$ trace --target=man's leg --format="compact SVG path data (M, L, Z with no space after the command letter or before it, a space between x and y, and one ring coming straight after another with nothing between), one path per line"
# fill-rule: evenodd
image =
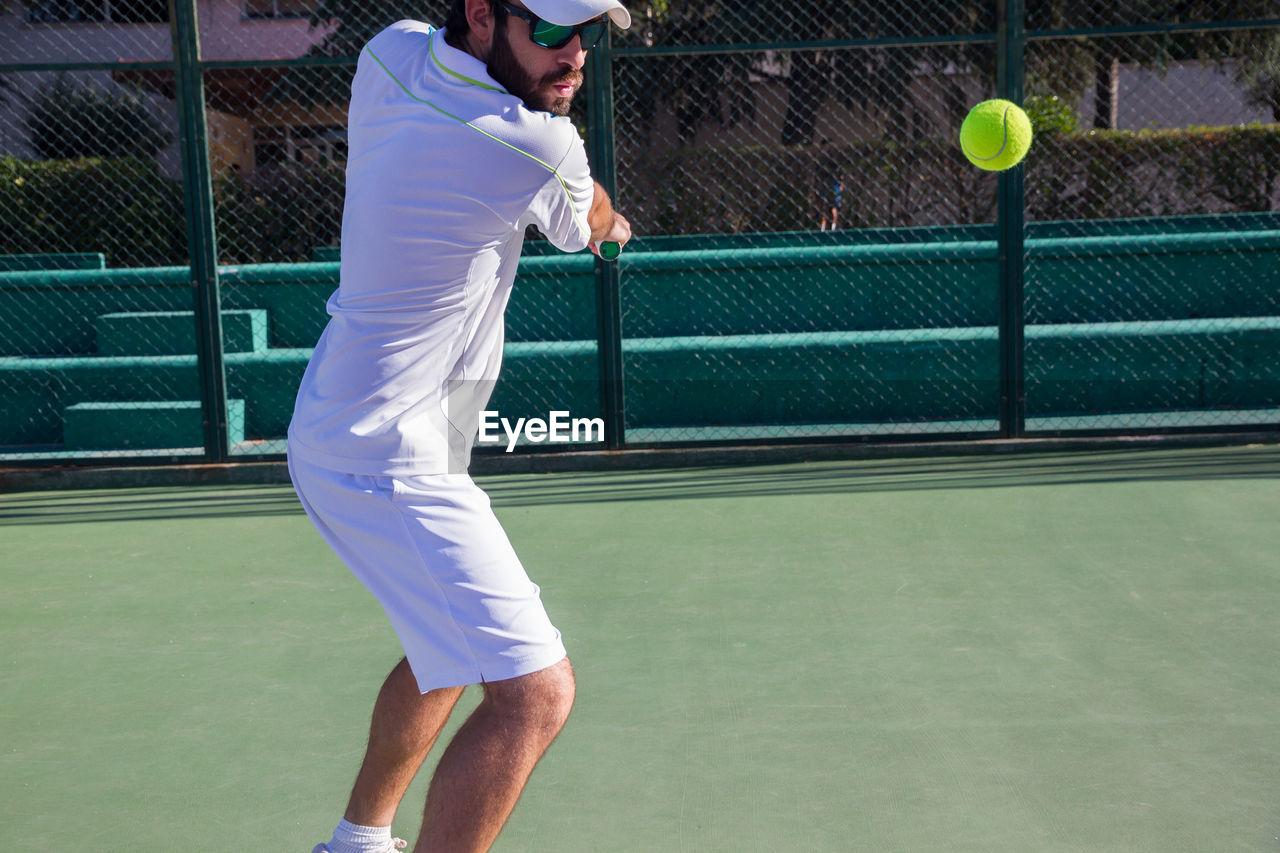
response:
M402 659L386 679L375 704L366 754L351 795L344 819L353 824L369 827L390 826L400 802L447 720L463 691L462 687L437 689L422 695L406 660Z
M414 853L477 853L488 850L498 835L535 766L564 725L573 702L575 687L572 669L567 658L549 668L520 677L484 684L485 697L455 736L439 762L428 793L423 824Z

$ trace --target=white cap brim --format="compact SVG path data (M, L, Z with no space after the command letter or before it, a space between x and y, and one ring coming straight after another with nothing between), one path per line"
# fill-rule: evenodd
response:
M619 0L523 0L523 4L535 15L553 24L571 26L607 14L612 22L621 29L627 29L631 23L631 17L628 11Z

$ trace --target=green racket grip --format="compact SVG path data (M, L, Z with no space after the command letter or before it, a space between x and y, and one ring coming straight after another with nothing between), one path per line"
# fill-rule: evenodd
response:
M606 261L612 261L617 259L621 253L621 245L615 241L606 241L600 243L597 248L599 256Z

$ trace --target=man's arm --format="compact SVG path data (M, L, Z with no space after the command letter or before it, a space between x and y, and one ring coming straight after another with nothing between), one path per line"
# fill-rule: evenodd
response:
M587 218L591 233L592 250L599 242L610 241L624 245L631 237L631 229L628 221L614 210L608 194L599 183L595 181L593 199Z

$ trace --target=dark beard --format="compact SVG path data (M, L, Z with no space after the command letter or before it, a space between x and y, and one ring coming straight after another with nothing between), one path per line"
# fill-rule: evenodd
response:
M558 116L567 116L573 97L556 98L549 87L557 83L570 83L581 85L582 73L573 69L547 75L538 81L520 65L510 47L505 26L496 33L487 63L487 69L491 77L509 92L522 100L528 109L549 112Z

